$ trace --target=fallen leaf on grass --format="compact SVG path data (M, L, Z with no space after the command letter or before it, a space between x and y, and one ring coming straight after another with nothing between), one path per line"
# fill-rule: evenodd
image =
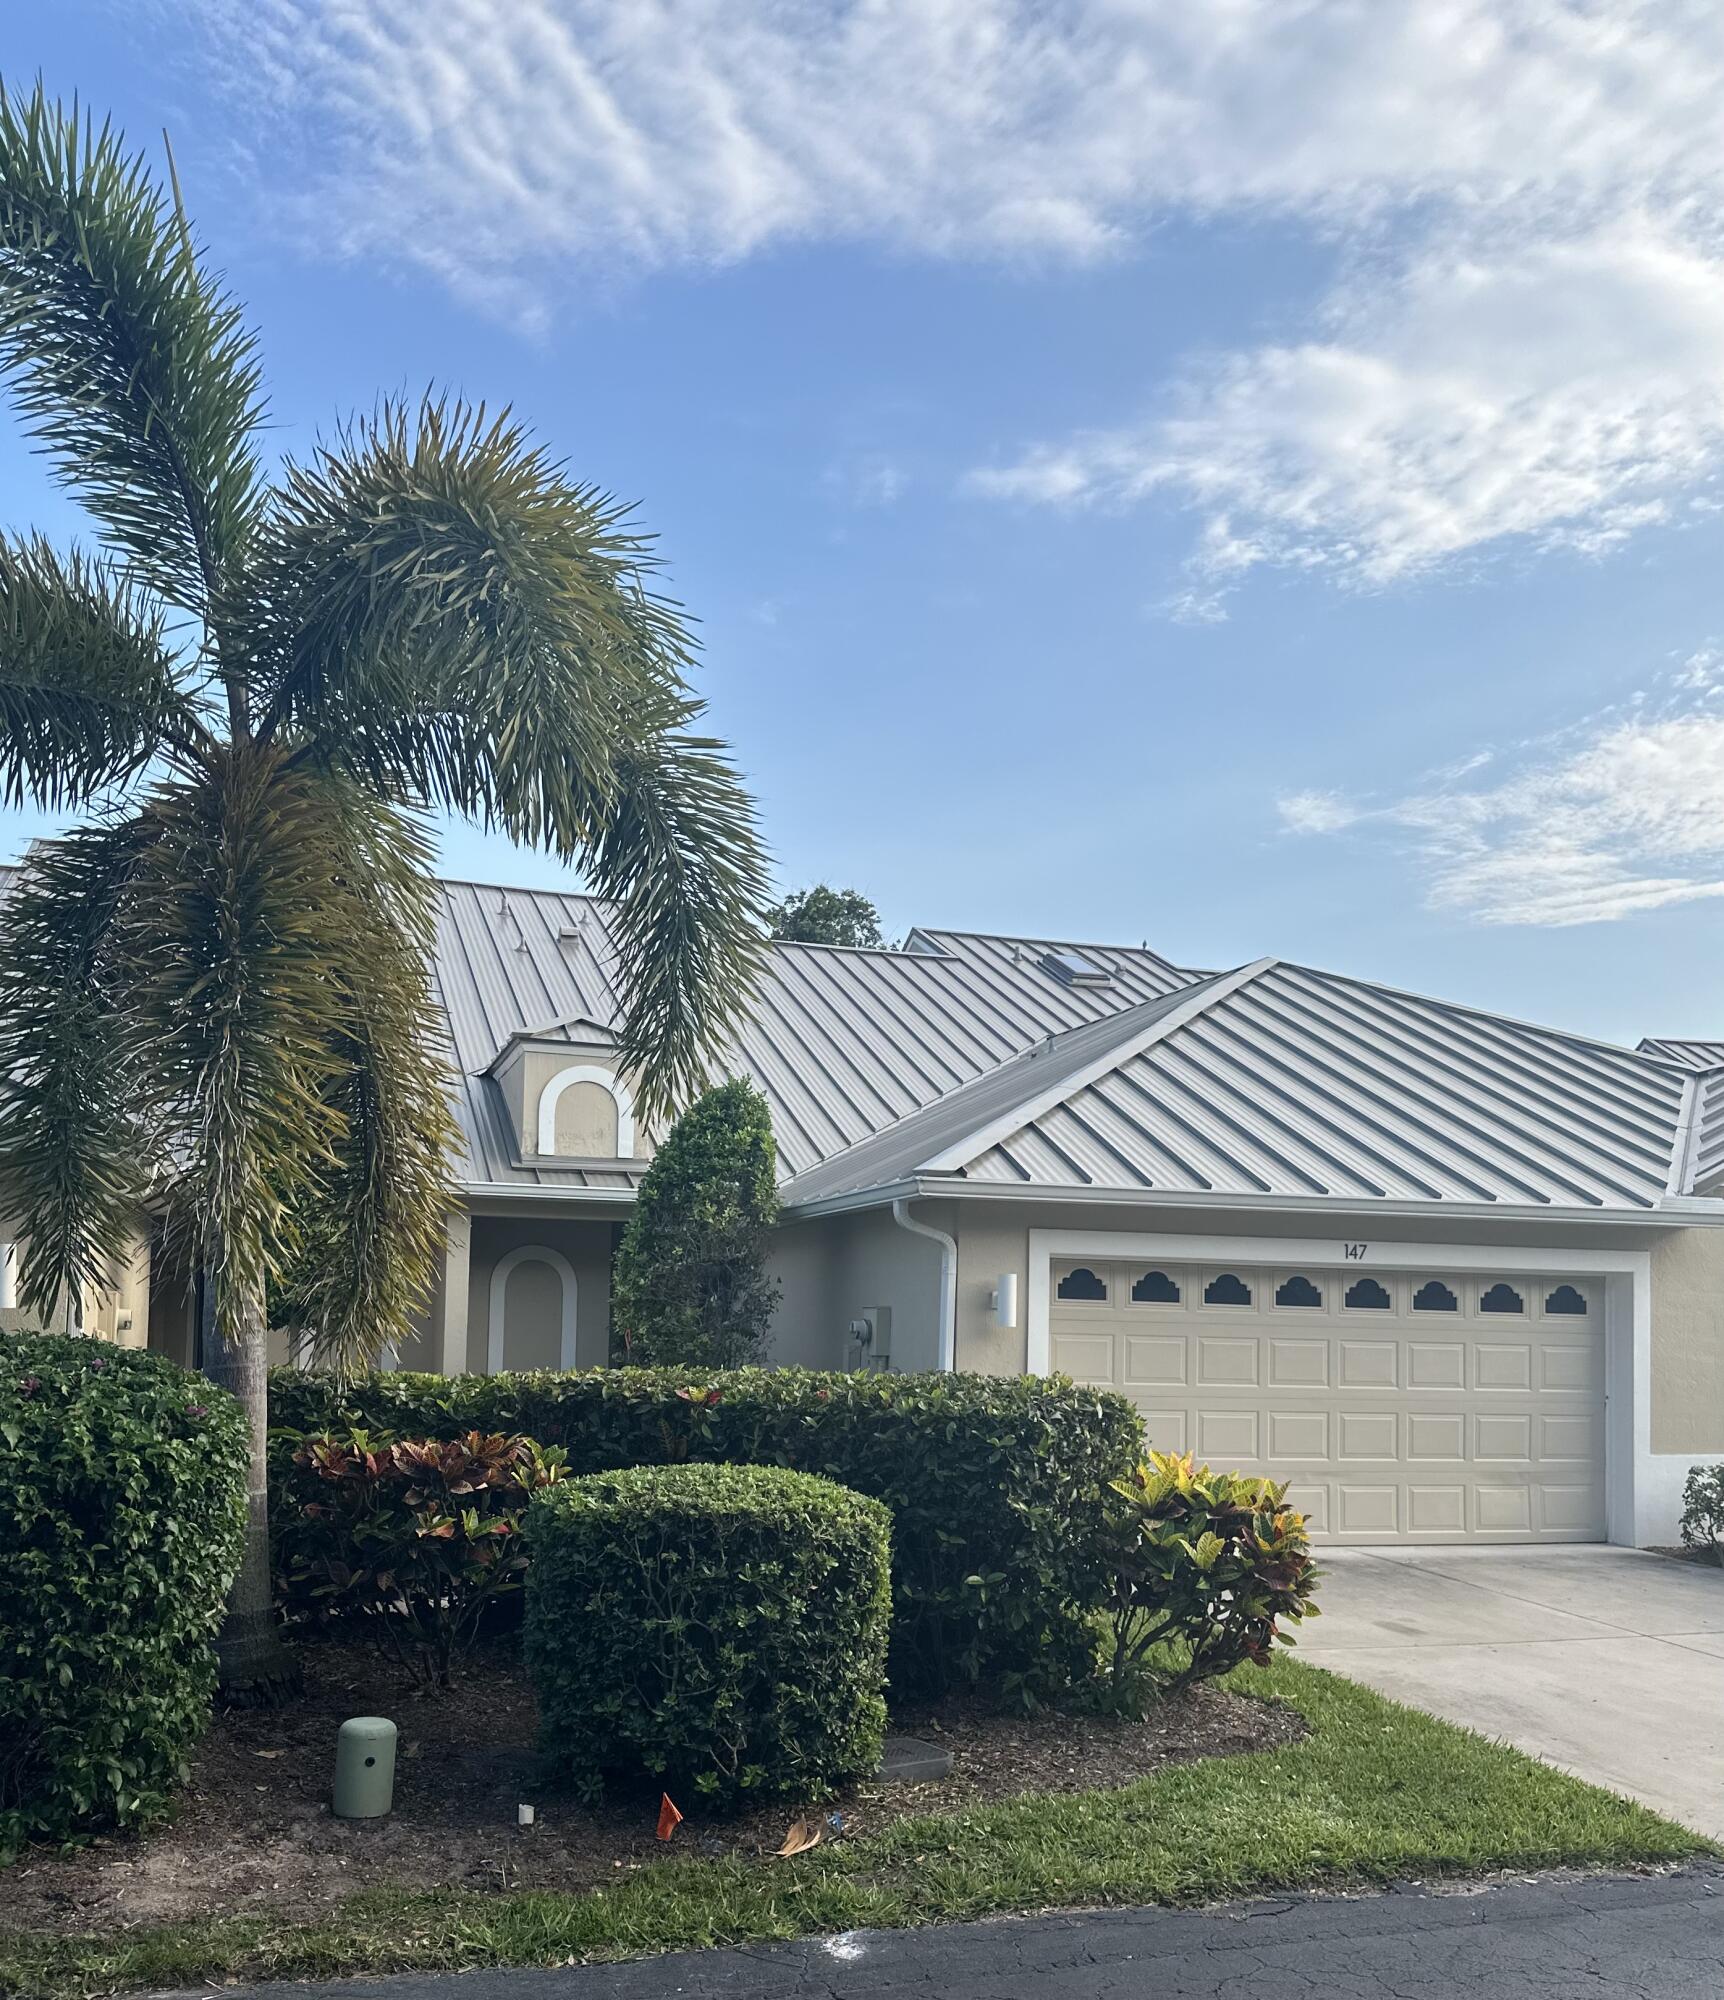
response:
M822 1837L820 1828L812 1822L802 1820L794 1823L790 1828L783 1846L776 1851L779 1858L789 1858L804 1852L819 1844Z

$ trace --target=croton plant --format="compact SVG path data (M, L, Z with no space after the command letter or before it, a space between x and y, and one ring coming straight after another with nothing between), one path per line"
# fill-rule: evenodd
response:
M358 1430L303 1438L292 1454L286 1506L277 1527L281 1596L304 1610L366 1618L377 1638L423 1681L445 1687L476 1636L487 1605L521 1586L528 1560L520 1529L530 1497L566 1476L566 1454L525 1437L472 1432L450 1440L385 1440Z

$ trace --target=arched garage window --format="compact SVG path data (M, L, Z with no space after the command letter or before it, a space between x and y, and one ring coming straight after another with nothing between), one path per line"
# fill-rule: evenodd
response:
M1524 1299L1508 1282L1498 1281L1480 1294L1479 1307L1481 1313L1518 1315L1524 1312Z
M1152 1270L1144 1273L1134 1282L1131 1292L1132 1301L1139 1303L1179 1303L1182 1296L1178 1283L1164 1271Z
M1292 1275L1278 1287L1274 1295L1274 1301L1277 1306L1303 1308L1322 1308L1322 1294L1318 1286L1305 1275Z
M1108 1296L1106 1282L1088 1267L1076 1267L1060 1280L1056 1293L1060 1299L1090 1302L1105 1301Z
M1219 1274L1210 1281L1203 1294L1204 1304L1214 1306L1251 1306L1253 1295L1248 1284L1235 1273L1228 1272Z
M1431 1312L1454 1312L1458 1310L1458 1299L1455 1293L1440 1281L1434 1279L1429 1281L1414 1294L1412 1304L1414 1311Z
M1352 1310L1381 1311L1392 1310L1392 1299L1387 1289L1378 1281L1373 1278L1362 1278L1349 1287L1344 1297L1345 1308Z
M1571 1284L1562 1284L1555 1288L1546 1299L1545 1310L1548 1315L1585 1315L1588 1309L1585 1296Z

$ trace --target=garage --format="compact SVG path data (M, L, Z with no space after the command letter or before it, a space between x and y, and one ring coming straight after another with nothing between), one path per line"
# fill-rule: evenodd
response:
M1344 1270L1089 1257L1052 1262L1048 1354L1055 1371L1127 1394L1143 1412L1150 1443L1222 1466L1284 1478L1319 1536L1346 1543L1593 1541L1605 1539L1603 1290L1599 1279L1517 1272L1511 1260L1492 1271Z

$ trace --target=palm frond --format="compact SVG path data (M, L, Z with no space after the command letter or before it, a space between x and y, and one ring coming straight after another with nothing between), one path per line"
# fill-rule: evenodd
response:
M691 1102L705 1085L729 1030L745 1017L766 942L760 914L767 892L767 864L755 830L753 809L721 742L672 729L632 745L617 757L614 789L587 851L593 888L616 903L616 940L625 993L625 1014L619 1030L620 1052L637 1077L636 1094L645 1117L663 1117Z
M20 1295L25 1309L47 1316L98 1282L134 1225L148 1177L152 1143L139 1117L142 1077L123 1011L115 1004L116 962L124 954L117 920L137 871L144 837L136 824L87 828L33 848L4 907L6 950L0 954L0 1205L23 1237Z
M246 748L225 754L199 781L162 785L145 808L153 836L130 889L126 927L130 956L126 1009L131 1031L148 1052L147 1085L161 1121L176 1136L178 1163L171 1217L214 1290L216 1325L224 1338L237 1338L293 1255L295 1196L335 1162L343 1122L328 1097L342 1015L339 932L330 917L346 898L342 827L329 816L315 774L285 770L281 757Z
M177 686L159 611L110 566L72 554L61 558L40 538L16 543L0 536L0 802L13 807L29 802L56 809L83 804L112 784L134 775L159 756L192 745L204 735L196 716Z
M701 711L683 679L693 650L677 608L648 590L653 553L613 501L568 481L509 419L430 401L413 413L393 405L287 476L281 505L257 543L261 611L252 635L263 733L389 797L451 808L590 868L600 892L618 896L627 1011L621 1036L649 1112L693 1093L724 1033L746 1002L761 931L767 879L750 803L718 744L688 733Z
M197 255L183 217L111 127L51 101L39 85L28 99L13 98L0 84L0 366L14 377L22 419L70 490L107 529L140 579L172 603L219 618L221 596L235 577L258 507L259 473L254 440L262 412L256 347L235 305Z
M405 1343L431 1293L452 1193L446 1164L456 1134L448 1099L447 1053L429 1028L437 1013L430 975L433 915L429 843L416 821L348 795L331 797L331 810L348 821L346 903L330 911L330 950L345 1005L325 1097L341 1120L332 1163L318 1172L299 1203L296 1224L301 1246L281 1316L309 1334L316 1360L343 1371L375 1363L381 1349Z

